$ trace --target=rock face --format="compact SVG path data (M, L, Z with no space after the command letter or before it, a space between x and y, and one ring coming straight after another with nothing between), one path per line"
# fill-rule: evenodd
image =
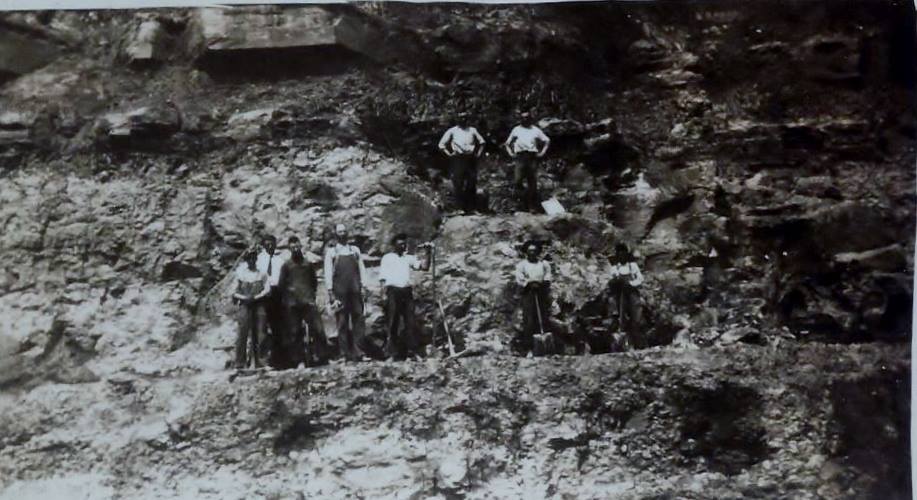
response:
M0 495L21 499L41 490L112 492L101 496L174 496L178 490L196 497L326 495L337 487L365 497L686 498L760 497L903 498L903 471L879 449L904 443L898 390L909 369L902 341L911 331L915 196L914 74L914 14L905 3L790 4L765 2L739 11L727 5L597 4L522 6L370 4L108 12L8 13L1 17L0 55L0 337L0 389L5 407L0 434ZM424 339L441 342L443 331L433 297L441 299L450 329L477 358L451 363L349 366L275 375L228 385L224 371L235 329L227 279L243 250L264 233L298 237L319 254L332 226L349 224L369 261L368 323L377 339L382 325L376 263L397 231L437 243L437 275L418 274L415 290ZM546 241L554 268L557 332L610 334L607 260L620 242L633 249L647 281L639 291L645 315L626 352L602 357L515 361L507 356L518 322L518 291L510 278L522 240ZM515 212L510 164L500 146L524 109L533 112L553 142L539 166L539 189L567 209L559 217ZM479 165L479 214L457 214L438 140L459 112L469 112L488 143ZM864 421L880 435L872 442L844 400L883 409Z
M0 416L0 442L6 452L0 466L4 483L3 498L32 498L41 491L90 490L92 498L122 497L169 498L192 495L199 498L370 496L374 498L736 498L757 495L800 498L907 498L908 463L886 460L882 455L907 455L907 356L894 346L799 346L784 344L781 348L737 346L684 353L656 350L633 354L535 360L489 356L450 362L350 365L240 379L232 385L219 373L173 378L114 378L77 386L47 385L20 396ZM850 406L876 408L875 416L865 417Z

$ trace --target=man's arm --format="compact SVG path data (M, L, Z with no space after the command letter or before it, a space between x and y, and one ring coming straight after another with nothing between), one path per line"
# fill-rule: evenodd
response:
M538 137L542 142L542 147L538 154L539 157L545 154L550 144L550 138L543 133L539 127L538 132Z
M444 134L439 142L438 147L442 152L448 156L452 156L453 153L451 149L451 145L453 129L449 128Z
M425 246L425 250L424 257L422 261L417 260L417 265L419 269L426 272L430 269L432 258L433 249L434 247L432 241Z
M390 265L388 258L389 254L385 254L380 260L379 269L379 274L380 290L384 290L388 275L388 270Z
M513 145L517 139L515 127L511 132L504 144L507 153L512 157L516 156L512 149Z
M642 273L639 267L635 262L631 262L630 265L634 275L630 282L629 281L630 286L636 287L641 285L644 281Z
M473 135L475 143L475 147L473 151L474 156L480 156L483 151L485 142L482 136L478 132L476 128L472 128Z
M242 294L238 291L241 285L241 281L238 276L235 276L234 279L233 289L234 291L232 295L233 298L239 300L245 300L249 298L247 295Z
M325 286L330 297L332 292L333 282L333 247L331 247L326 249L324 257L324 267L323 272L324 276Z
M363 257L359 248L355 246L351 247L354 249L357 257L358 265L360 276L361 283L364 288L368 282L368 278L366 272L365 266L363 261Z
M517 285L524 288L527 284L527 280L524 272L522 263L520 261L516 266L514 273L515 280Z

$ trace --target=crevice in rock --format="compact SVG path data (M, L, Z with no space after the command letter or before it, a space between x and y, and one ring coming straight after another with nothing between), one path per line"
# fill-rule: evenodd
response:
M754 389L729 382L718 382L712 386L696 386L684 385L668 393L670 403L678 410L680 441L677 445L681 455L692 461L703 461L710 470L733 476L769 457L773 450L767 445L766 432L761 422L763 407L762 397Z
M341 46L329 45L322 46L208 51L198 59L196 64L215 81L221 83L240 83L248 81L265 81L269 82L318 76L343 74L361 68L367 69L373 67L375 63L358 53Z

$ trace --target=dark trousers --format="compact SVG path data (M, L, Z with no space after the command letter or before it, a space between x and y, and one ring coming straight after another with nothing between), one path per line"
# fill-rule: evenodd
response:
M385 308L387 335L385 347L385 356L397 359L403 359L414 354L419 354L419 343L417 338L412 287L386 287L386 297Z
M626 333L627 339L631 347L641 347L641 340L637 338L638 333L637 329L639 325L641 313L638 289L624 282L615 280L610 286L611 312L617 319L618 323L618 329Z
M238 330L235 347L235 368L247 368L250 361L257 367L263 366L264 362L262 347L265 343L266 329L266 320L263 308L256 304L247 305L243 304L239 308L237 315L238 325ZM249 341L252 345L249 351Z
M525 152L516 153L513 179L516 196L519 205L522 209L536 212L540 210L540 201L537 189L537 172L536 161L537 157L535 153Z
M320 364L328 359L329 351L327 339L321 319L321 313L315 304L308 303L304 304L289 304L285 305L286 327L292 339L288 344L291 350L287 357L294 363L304 362L308 365Z
M472 211L476 209L477 175L477 157L473 154L457 154L451 157L451 174L453 189L453 196L457 205L461 210Z
M273 287L271 291L261 302L266 317L266 321L271 333L269 344L271 366L281 369L291 367L292 361L287 358L286 354L290 349L287 347L288 341L285 325L284 310L279 290Z
M522 290L521 302L523 317L523 322L521 334L517 341L520 351L524 353L534 349L534 335L539 334L543 331L547 332L549 328L549 318L551 302L549 287L545 284L531 284ZM539 315L541 322L539 327Z
M348 361L359 361L366 354L365 321L362 297L360 291L351 291L335 295L335 299L341 302L342 306L335 314L338 336L338 341L341 354Z

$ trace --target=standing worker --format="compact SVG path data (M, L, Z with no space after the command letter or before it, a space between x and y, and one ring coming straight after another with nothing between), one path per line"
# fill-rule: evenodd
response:
M551 141L535 123L530 113L524 113L520 116L521 124L513 128L504 145L508 153L515 161L513 181L517 199L522 210L538 211L540 206L540 200L537 189L537 170L536 159L544 156ZM523 189L523 182L527 183Z
M629 346L638 347L635 336L640 314L638 287L643 283L644 279L633 255L625 244L619 243L616 247L616 253L611 262L611 272L609 284L609 289L613 314L617 316L618 322L618 331L624 334L623 338L618 341L620 345L626 338L626 344L618 347L623 349Z
M477 161L484 148L484 140L475 128L469 125L467 112L458 115L458 124L445 132L438 144L439 149L450 158L450 165L453 188L453 195L458 208L466 213L476 211L477 177Z
M552 304L550 293L550 284L552 276L550 263L545 260L539 259L540 248L536 242L530 241L524 246L525 258L517 264L514 273L516 284L522 288L521 304L523 315L523 321L521 337L517 338L517 344L522 352L531 354L534 347L534 337L547 331L549 327L549 316Z
M387 334L385 352L387 359L402 360L413 355L420 355L420 344L417 334L417 326L415 321L411 274L411 269L427 271L430 267L433 244L429 243L422 245L426 250L423 263L414 255L406 253L407 247L407 237L403 232L393 238L394 251L386 254L382 257L379 274L381 287L385 292L385 310Z
M273 235L265 235L262 239L262 249L257 258L257 269L268 276L270 287L269 293L261 301L271 333L271 364L276 368L290 368L291 361L285 358L285 352L289 351L286 332L284 326L284 317L280 291L278 287L281 268L286 258L277 253L277 241Z
M233 298L239 303L238 318L238 331L235 348L235 369L244 369L248 367L249 361L253 362L255 368L260 368L264 362L262 350L265 338L266 319L264 309L259 303L270 291L268 276L258 270L256 264L258 253L253 249L248 249L244 256L244 263L238 266L234 274ZM251 351L247 350L250 341Z
M335 312L339 346L342 355L346 361L360 361L367 354L365 332L364 304L363 303L364 291L363 287L366 282L366 273L360 249L350 243L348 230L344 224L338 224L335 228L335 242L327 248L324 257L324 277L330 303Z
M288 358L295 364L303 362L307 365L319 365L328 359L328 346L320 311L316 304L317 279L316 266L323 260L310 252L303 253L301 242L297 236L291 236L288 240L288 247L291 254L289 259L282 265L279 282L285 314L286 327L293 341L289 344L293 349ZM304 340L308 336L308 346Z

